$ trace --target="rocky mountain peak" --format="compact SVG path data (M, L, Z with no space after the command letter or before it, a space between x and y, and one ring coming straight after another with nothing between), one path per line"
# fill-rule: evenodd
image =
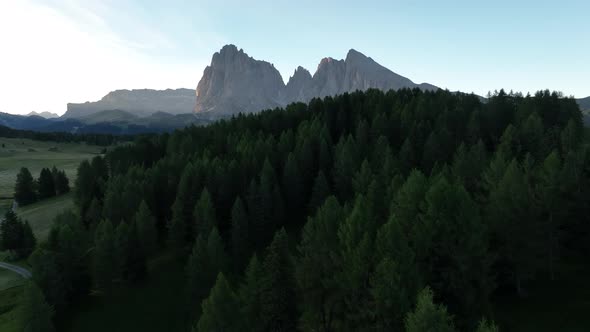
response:
M437 88L427 84L417 85L410 80L393 72L377 63L371 58L353 49L349 50L344 60L337 60L328 56L322 59L313 75L307 70L299 65L285 86L280 74L269 62L257 60L249 56L234 45L227 45L214 54L210 65L205 70L197 88L197 102L195 108L196 112L211 114L212 117L234 114L241 112L248 113L276 107L299 101L306 102L315 97L323 97L372 88L384 90L418 87L427 90Z
M202 78L197 87L197 101L194 112L213 112L220 114L250 113L264 109L278 106L282 104L280 100L284 85L283 81L279 73L272 64L249 57L243 50L238 50L235 45L226 45L218 52L214 54L211 64L205 68Z

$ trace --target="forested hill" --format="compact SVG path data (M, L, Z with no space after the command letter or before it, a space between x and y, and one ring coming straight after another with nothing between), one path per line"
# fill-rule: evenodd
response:
M95 242L91 260L93 289L108 289L114 280L134 280L145 272L140 261L154 252L152 245L116 246L122 234L131 234L130 241L146 242L146 220L155 217L160 245L186 262L186 299L187 326L194 325L196 331L336 331L395 330L418 331L424 322L432 323L432 331L476 331L495 331L490 323L479 323L482 318L494 319L492 304L498 291L524 294L539 275L560 278L559 264L566 252L589 255L589 150L583 143L582 117L576 101L547 91L526 97L499 92L483 104L473 95L403 89L384 93L373 89L324 99L218 122L206 127L194 127L140 140L80 165L75 193L84 231ZM113 265L111 257L126 257L122 265Z

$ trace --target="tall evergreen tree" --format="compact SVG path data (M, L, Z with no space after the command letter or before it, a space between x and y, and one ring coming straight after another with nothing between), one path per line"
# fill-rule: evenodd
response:
M243 319L244 329L248 331L258 332L265 331L265 327L261 322L263 321L262 312L262 305L263 287L262 283L264 276L264 270L256 254L253 254L245 272L244 281L239 290L239 297L241 306L240 313Z
M235 314L239 311L239 303L238 298L232 290L222 272L220 272L208 298L203 301L202 306L202 314L197 324L197 331L219 331L234 332L243 331L243 326L239 314Z
M134 219L137 229L137 235L141 248L141 249L146 256L151 256L156 252L157 248L157 236L156 221L148 207L146 202L142 201L137 212Z
M247 263L247 260L251 251L251 245L250 241L248 217L243 203L239 196L238 196L233 204L231 214L231 246L233 262L236 266L237 271L241 271Z
M32 203L36 201L37 197L35 193L35 185L34 180L30 172L27 168L23 167L20 170L17 176L15 188L14 197L18 204L24 206Z
M204 188L197 202L193 212L195 236L199 234L203 234L208 235L214 227L217 227L216 215L211 196L207 188Z
M111 288L113 279L117 276L117 272L119 268L119 264L121 257L116 256L117 252L115 246L115 233L112 224L109 220L103 220L98 226L95 233L95 237L94 241L95 245L93 253L93 279L97 288L107 291Z
M330 187L324 173L320 170L315 178L310 198L308 204L307 210L310 214L314 214L319 207L324 203L325 199L329 196L331 192Z
M337 233L339 225L344 216L343 210L335 197L331 195L318 210L314 218L309 218L302 231L301 241L298 247L298 257L295 267L295 273L298 289L303 301L302 306L301 326L306 330L332 331L337 323L337 316L342 295L338 282L334 277L340 267L337 259L339 246Z
M288 239L285 230L281 229L276 234L272 242L268 248L268 252L263 264L263 269L264 273L262 281L262 301L261 305L262 319L261 323L267 331L293 331L296 327L296 309L293 299L295 295L292 264L288 249Z
M52 197L56 195L56 191L55 186L54 179L51 172L48 168L43 168L40 173L38 180L38 196L40 199L44 199Z
M435 304L433 301L433 294L430 288L425 288L419 293L415 310L407 315L405 320L406 332L451 332L455 331L454 325L452 321L452 317L448 314L446 307L443 305Z

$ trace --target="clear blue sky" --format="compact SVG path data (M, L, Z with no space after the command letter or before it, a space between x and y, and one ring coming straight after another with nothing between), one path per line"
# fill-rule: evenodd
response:
M0 70L6 69L10 74L0 77L0 90L19 97L34 90L47 95L23 104L22 98L4 102L0 97L0 111L19 113L48 110L63 114L65 103L98 99L110 90L124 88L195 88L212 54L228 43L234 44L255 58L274 63L286 81L299 64L313 72L322 57L344 58L349 48L354 48L394 71L417 82L428 82L448 89L485 94L491 90L502 88L526 92L548 88L579 97L590 96L590 1L354 1L229 1L83 0L7 0L0 5L0 32L0 37L8 36L8 54L0 55Z

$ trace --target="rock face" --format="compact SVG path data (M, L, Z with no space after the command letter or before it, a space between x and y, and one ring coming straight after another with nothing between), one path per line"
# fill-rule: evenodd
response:
M106 110L118 110L125 111L138 116L147 116L160 111L172 114L192 113L196 101L195 90L187 89L174 89L160 90L140 89L138 90L118 90L111 92L105 96L99 101L95 102L77 103L68 103L66 113L61 117L66 118L82 118Z
M211 65L206 67L202 78L197 87L197 102L195 108L196 113L214 113L220 115L234 114L239 112L248 113L282 105L280 96L284 86L280 73L270 63L253 59L233 45L227 45L213 55Z
M344 60L338 60L328 57L321 60L313 76L304 67L298 67L285 86L280 74L271 63L253 59L233 45L227 45L213 55L211 65L206 68L197 87L197 100L194 112L208 114L212 117L243 113L249 113L286 105L293 102L306 102L315 97L321 98L359 90L363 91L372 88L385 90L416 87L425 90L437 90L436 86L426 83L416 84L409 79L399 75L382 66L370 58L355 50L351 49Z

